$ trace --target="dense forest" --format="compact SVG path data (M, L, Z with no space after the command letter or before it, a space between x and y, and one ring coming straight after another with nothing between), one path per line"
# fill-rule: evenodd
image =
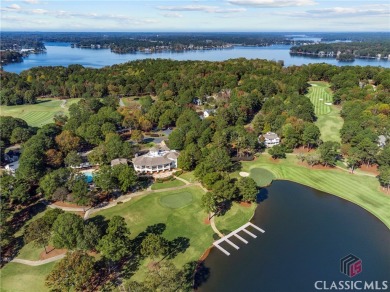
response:
M100 203L102 194L124 193L145 187L145 181L136 175L131 165L110 166L110 160L117 158L133 158L145 133L155 129L175 127L169 137L168 146L179 151L178 167L186 171L192 171L208 191L202 198L202 205L208 212L219 213L232 201L255 201L258 189L252 178L234 178L230 173L240 168L240 160L245 160L264 150L264 146L258 136L272 130L281 137L283 143L268 150L273 158L282 158L299 146L318 149L318 159L309 163L335 167L337 160L345 160L352 171L363 164L379 164L379 182L384 186L390 186L390 143L383 147L378 146L378 135L389 136L390 122L390 70L379 67L338 67L324 64L284 67L275 61L234 59L222 62L153 60L137 61L94 70L76 64L68 67L37 67L18 74L1 72L1 105L35 103L39 96L82 99L69 107L69 117L60 114L54 118L54 123L38 128L29 127L22 119L0 116L1 155L9 145L22 144L22 151L16 176L1 174L2 221L1 237L2 255L12 255L17 247L15 243L13 212L21 206L26 206L39 199L68 201L83 205L94 205ZM93 273L104 272L127 261L140 250L131 249L128 236L129 232L123 218L115 216L103 227L93 222L85 221L73 214L48 213L50 217L27 228L26 240L37 241L33 234L45 232L51 235L56 248L66 248L79 251L72 254L88 266L93 266L93 260L87 256L86 251L97 251L103 256L99 264L106 268ZM341 132L341 143L321 141L319 128L314 124L316 118L313 104L306 95L310 80L330 82L334 95L333 103L342 106L341 116L345 120ZM99 165L99 170L94 179L95 189L89 189L84 177L70 168L79 164L86 158L91 165ZM50 288L58 288L60 271L54 269L46 280ZM121 96L136 96L138 103L128 106L118 106ZM146 283L128 282L130 291L151 284L152 274ZM164 238L147 238L154 243L147 246L163 246ZM80 280L78 288L84 290L91 276L86 274L84 282ZM204 109L214 110L210 118L200 118ZM119 133L122 128L131 128L130 138ZM102 287L110 281L110 277L99 277L103 282L95 284ZM110 243L115 241L124 248L112 250ZM182 275L180 282L184 284L184 271L174 271L175 276ZM201 107L193 102L196 97L203 103ZM80 152L87 153L83 159Z
M334 57L341 61L351 61L357 58L380 58L387 59L390 54L390 40L381 40L383 41L361 42L349 42L327 43L315 44L307 45L295 46L290 49L290 54L309 55L323 57Z

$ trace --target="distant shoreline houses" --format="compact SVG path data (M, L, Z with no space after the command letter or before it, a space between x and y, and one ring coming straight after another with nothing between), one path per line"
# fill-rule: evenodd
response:
M139 173L151 173L169 170L177 168L177 161L179 154L176 150L172 150L168 148L163 140L160 144L150 149L148 153L136 157L132 159L132 161L135 171Z

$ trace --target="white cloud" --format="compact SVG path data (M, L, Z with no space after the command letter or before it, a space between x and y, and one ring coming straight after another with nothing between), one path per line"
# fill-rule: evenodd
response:
M41 9L33 9L31 12L34 14L46 14L49 12L47 10Z
M301 12L276 12L275 14L279 15L295 17L310 18L330 18L353 17L359 17L363 16L372 17L385 16L390 17L390 5L372 5L370 6L364 5L359 7L338 7L318 9L309 10Z
M317 4L315 1L311 0L228 0L228 3L235 5L246 6L264 8L276 8L285 7L304 6L313 5Z
M10 10L20 10L21 8L21 6L17 4L12 4L6 7L6 8Z
M25 0L22 2L29 4L40 4L40 1L36 0Z
M156 8L160 10L171 11L178 11L183 12L194 11L212 13L237 13L246 11L246 9L244 8L234 8L228 9L220 8L216 6L198 5L187 5L183 6L159 6Z
M169 12L161 14L163 17L170 18L182 18L183 16L182 14L175 12Z

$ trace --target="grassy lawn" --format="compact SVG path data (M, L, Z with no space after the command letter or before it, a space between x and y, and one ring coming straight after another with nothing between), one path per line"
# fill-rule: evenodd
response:
M137 106L141 105L139 103L139 98L141 97L132 96L134 97L126 97L122 98L123 104L126 106Z
M9 292L16 291L20 292L41 291L48 291L48 289L45 285L45 278L53 268L56 262L34 267L16 263L9 263L1 269L1 283L0 287L2 292Z
M252 177L259 186L264 187L262 186L267 186L272 183L272 182L275 178L274 174L271 172L265 169L261 168L254 168L250 170L250 177Z
M63 102L62 100L49 98L39 99L36 104L30 104L10 106L0 106L0 116L11 116L20 118L24 120L31 126L40 127L46 124L53 122L53 117L58 113L63 113L67 114L70 105L78 102L80 99L68 99L64 107L60 107Z
M19 252L17 256L17 258L29 260L36 261L40 259L39 257L42 251L44 251L44 248L35 246L33 243L29 243L29 244L24 245L22 249Z
M163 182L161 183L154 183L151 187L152 190L156 190L168 188L177 187L185 185L185 183L179 180L176 180L175 178L175 180Z
M186 172L182 174L179 177L184 179L191 183L193 182L197 182L198 181L194 175L193 172Z
M238 228L248 222L252 217L257 206L258 205L252 203L250 207L244 207L237 203L233 203L233 204L227 213L223 216L219 216L215 217L215 222L218 229L220 231L225 235Z
M254 161L246 162L242 163L243 167L242 171L246 171L252 174L251 170L258 168L266 169L272 172L277 179L283 179L292 181L315 188L328 193L333 194L350 201L364 208L373 214L390 227L390 197L380 191L380 186L377 178L355 174L354 175L339 169L320 170L298 165L295 155L288 155L286 159L282 159L277 162L273 161L268 154L263 154Z
M319 128L321 132L321 139L324 141L334 141L339 142L341 141L340 134L340 130L343 124L343 120L340 116L340 108L336 106L332 105L328 105L324 103L332 103L333 100L331 91L328 83L324 82L310 82L311 86L307 95L309 97L315 108L315 113L317 117L317 121L315 123Z
M103 216L110 218L115 215L119 215L124 217L130 229L132 239L140 233L146 230L147 227L157 224L165 224L165 229L162 235L169 240L173 240L179 237L184 237L188 239L190 246L186 249L184 253L180 253L172 260L178 267L182 267L186 263L199 259L205 250L210 246L213 241L213 232L210 226L204 223L207 214L200 206L201 197L205 192L199 187L192 186L187 188L175 191L170 191L152 194L132 199L128 202L100 212L95 214L95 216ZM142 281L147 270L147 265L151 260L145 260L140 267L132 279Z

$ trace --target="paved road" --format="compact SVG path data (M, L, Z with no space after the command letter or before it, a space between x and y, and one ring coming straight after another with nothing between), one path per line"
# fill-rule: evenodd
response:
M52 262L56 261L65 257L65 254L61 254L54 257L43 260L34 261L22 259L15 258L10 262L18 263L31 266L38 266L46 264Z

